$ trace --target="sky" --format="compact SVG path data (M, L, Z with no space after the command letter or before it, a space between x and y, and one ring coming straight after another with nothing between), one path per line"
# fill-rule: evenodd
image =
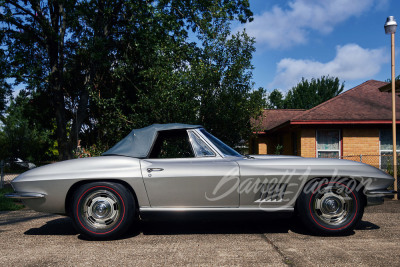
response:
M399 27L396 39L396 54L400 54L400 0L250 0L250 7L254 14L254 21L243 25L236 23L232 25L232 33L245 29L249 35L255 37L256 43L256 51L253 55L253 80L255 84L255 88L262 87L270 92L276 88L285 93L301 81L302 77L309 79L324 76L338 77L345 86L345 91L371 79L385 81L391 77L391 64L390 35L385 35L384 26L387 16L394 16L398 21ZM397 67L396 76L400 73L400 57L396 56ZM13 88L15 95L24 85Z
M250 0L250 7L254 14L254 22L238 25L233 25L233 32L241 31L245 28L248 35L256 38L256 51L253 55L253 79L255 83L255 88L263 87L269 92L276 88L285 93L298 83L303 77L309 79L324 76L338 77L345 85L345 90L350 89L368 80L374 79L384 81L391 77L391 36L385 34L384 25L388 16L394 16L399 24L397 36L400 34L400 1L396 0ZM396 76L400 73L400 41L400 37L396 36L395 40L396 56L397 67Z

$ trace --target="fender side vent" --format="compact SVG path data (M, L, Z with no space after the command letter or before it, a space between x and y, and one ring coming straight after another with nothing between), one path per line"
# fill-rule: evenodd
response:
M255 202L279 202L283 201L283 198L287 188L287 184L283 183L282 184L276 183L273 183L269 184L263 184L263 185L260 191L260 198Z

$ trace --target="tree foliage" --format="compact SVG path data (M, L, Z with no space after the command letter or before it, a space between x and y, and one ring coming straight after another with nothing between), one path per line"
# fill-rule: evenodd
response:
M11 99L10 103L6 110L6 114L2 121L3 124L0 136L0 145L2 148L0 151L0 158L5 159L10 159L21 158L25 160L45 161L54 159L56 143L53 139L54 135L54 123L52 124L47 122L43 125L38 118L32 118L36 115L30 112L34 104L32 101L32 97L28 96L25 91L21 91L19 95L15 99ZM44 128L46 123L48 125L53 125L53 129L49 128Z
M260 112L263 89L256 91L250 90L253 86L251 79L253 66L251 64L252 53L255 51L254 46L254 39L247 36L245 32L239 33L229 38L230 33L228 28L222 25L220 29L221 33L217 34L215 38L208 38L203 40L204 51L199 62L193 66L192 88L197 88L198 98L200 102L197 121L211 131L216 133L225 141L232 146L237 145L237 142L248 137L248 133L250 128L250 118Z
M275 89L269 94L268 98L269 102L269 108L278 109L282 109L284 106L284 97L282 93L277 89Z
M276 89L268 96L270 108L298 109L309 109L314 107L338 95L343 91L344 87L344 83L340 83L339 78L321 76L323 77L316 79L313 78L309 81L303 78L301 82L291 89L288 92L284 98L282 94L279 90Z
M51 129L47 122L53 122L60 159L70 158L79 138L86 145L98 144L104 147L111 146L134 128L139 128L154 123L182 122L203 124L230 144L235 145L242 139L246 138L250 131L249 120L261 110L263 89L253 91L251 58L254 51L254 40L244 32L231 36L229 23L233 20L245 22L253 19L248 0L218 0L214 1L200 0L127 0L86 0L80 1L66 0L38 1L0 0L0 32L4 34L0 46L4 48L4 63L10 67L7 75L26 85L30 100L29 108L32 114L42 114L36 118L45 130Z
M8 62L6 60L5 55L5 51L2 49L0 49L0 121L5 118L4 117L4 112L6 108L7 100L11 95L12 89L11 91L11 86L7 81L8 74L9 70ZM0 42L1 44L2 34L0 31Z
M399 81L400 79L400 75L398 75L395 77L395 81ZM385 80L385 82L390 83L391 83L392 79L390 78L389 78Z

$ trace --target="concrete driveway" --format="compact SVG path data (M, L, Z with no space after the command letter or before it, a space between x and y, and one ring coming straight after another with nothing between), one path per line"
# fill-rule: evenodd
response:
M237 219L229 218L217 218L195 221L175 217L169 218L169 221L155 220L141 222L130 234L119 240L109 241L92 241L83 239L74 229L69 218L41 213L26 209L20 211L0 213L0 262L2 266L81 266L85 265L102 266L246 266L308 266L312 265L363 266L400 266L400 202L387 201L384 206L368 207L359 227L350 236L334 237L312 236L293 220L273 216L271 220L264 216Z

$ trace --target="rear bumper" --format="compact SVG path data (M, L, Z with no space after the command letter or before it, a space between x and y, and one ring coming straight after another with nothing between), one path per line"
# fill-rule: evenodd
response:
M31 199L44 198L45 196L44 194L38 193L11 193L9 194L5 194L6 199L7 198L16 199Z
M365 192L365 193L367 200L367 206L371 206L383 204L384 200L385 197L390 198L394 196L397 192L393 190L389 190L383 189L385 190L372 190Z

